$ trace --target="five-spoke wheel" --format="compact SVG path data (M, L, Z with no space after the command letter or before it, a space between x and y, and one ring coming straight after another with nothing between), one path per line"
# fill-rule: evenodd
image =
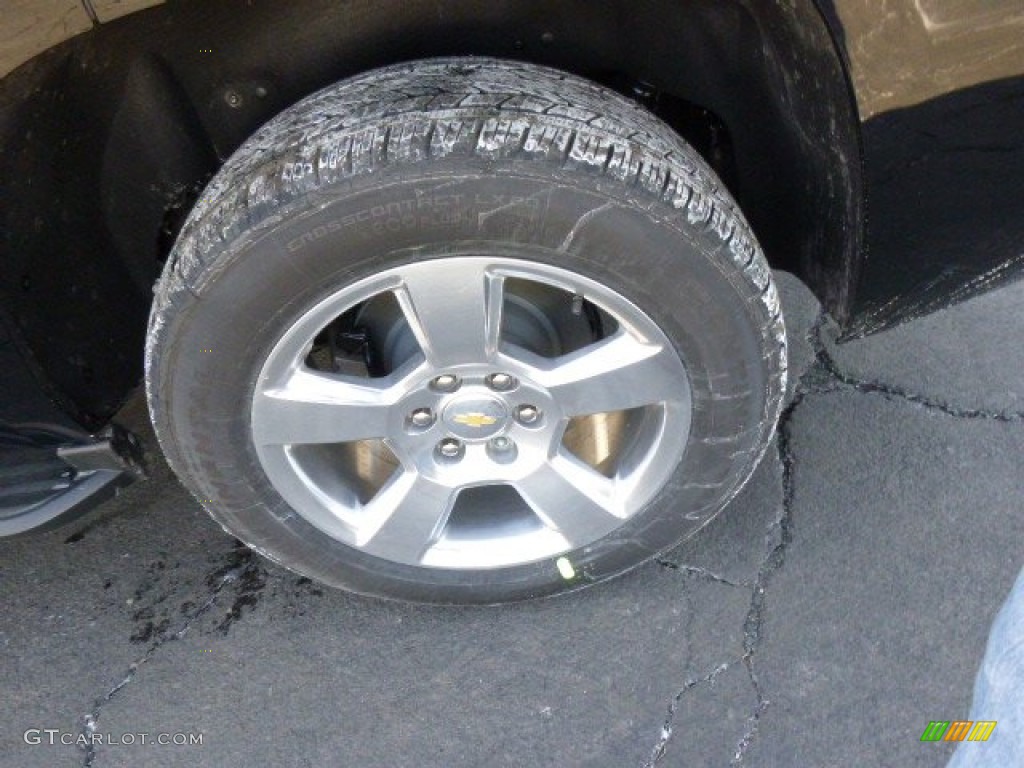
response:
M307 98L266 125L227 162L188 217L157 290L147 348L147 391L156 431L169 463L217 521L259 552L311 578L362 593L417 601L492 603L570 591L612 577L666 550L707 523L746 481L769 442L785 386L785 334L771 273L743 217L699 155L661 122L624 97L565 73L507 61L454 59L419 62L367 73Z
M403 564L469 568L508 566L559 555L603 538L642 508L679 462L688 434L690 395L684 366L668 338L640 309L610 289L563 269L516 260L469 256L426 260L380 273L336 292L303 315L273 348L261 372L252 407L253 440L268 477L294 509L322 531L372 555ZM401 351L386 358L377 376L335 372L353 360L335 362L334 370L317 370L310 351L331 334L355 333L373 312L373 330L360 330L371 350L389 343Z

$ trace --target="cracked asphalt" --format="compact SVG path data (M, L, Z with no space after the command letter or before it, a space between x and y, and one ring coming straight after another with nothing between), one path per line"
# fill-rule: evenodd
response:
M5 598L0 625L0 766L434 766L941 766L950 747L918 741L928 721L964 718L990 623L1024 561L1024 471L1024 281L868 339L840 345L805 288L787 275L778 275L790 332L793 384L775 444L742 494L696 538L622 578L566 597L496 608L446 609L381 602L324 589L262 560L219 530L154 456L151 477L67 529L0 544L0 587ZM138 734L202 734L202 746L142 745ZM123 414L153 448L141 401ZM29 729L57 729L56 744L27 745L22 734ZM61 733L71 742L81 735L135 744L60 745Z

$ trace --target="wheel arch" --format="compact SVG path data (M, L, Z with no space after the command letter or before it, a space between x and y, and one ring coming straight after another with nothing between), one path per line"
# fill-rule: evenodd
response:
M152 287L178 227L201 188L228 155L264 121L301 97L338 79L384 64L436 55L491 55L556 66L635 94L694 143L721 172L774 265L800 275L839 321L848 316L862 251L862 206L859 123L843 55L816 0L772 4L751 0L652 0L594 3L583 0L532 0L517 3L431 2L328 3L321 0L297 0L286 7L208 0L160 6L96 27L33 58L0 82L0 175L9 181L10 202L1 212L0 294L36 363L81 422L91 426L107 420L140 378L142 344Z

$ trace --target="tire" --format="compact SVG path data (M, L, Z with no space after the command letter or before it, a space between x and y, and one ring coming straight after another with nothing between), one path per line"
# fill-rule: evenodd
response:
M271 560L328 585L387 598L436 603L499 603L573 590L625 572L698 531L737 493L758 463L776 426L785 386L786 352L782 314L767 264L739 210L695 151L649 113L611 91L549 68L485 59L441 59L388 67L336 84L298 103L267 124L229 159L191 212L156 289L146 350L146 392L159 443L180 479L225 529Z

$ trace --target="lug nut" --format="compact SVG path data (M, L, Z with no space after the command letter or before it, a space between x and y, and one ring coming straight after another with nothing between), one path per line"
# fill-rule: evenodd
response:
M420 408L413 410L409 418L412 425L419 428L429 427L434 421L434 415L430 408Z
M460 385L460 381L457 376L449 374L445 374L435 378L431 383L431 386L438 391L447 392L455 391Z
M438 450L441 455L447 458L455 458L459 456L462 450L462 446L459 440L452 438L445 438L438 443Z
M527 425L535 423L538 419L540 414L539 410L533 405L522 405L517 409L516 416L517 420L521 423Z
M516 385L516 380L511 375L503 373L496 373L487 377L486 382L489 387L497 391L506 391L511 389Z
M492 461L502 464L508 464L515 461L518 455L517 447L513 440L503 435L499 435L491 439L487 446L487 452Z
M513 442L507 437L499 436L492 439L490 443L492 450L503 453L509 451L513 446Z

